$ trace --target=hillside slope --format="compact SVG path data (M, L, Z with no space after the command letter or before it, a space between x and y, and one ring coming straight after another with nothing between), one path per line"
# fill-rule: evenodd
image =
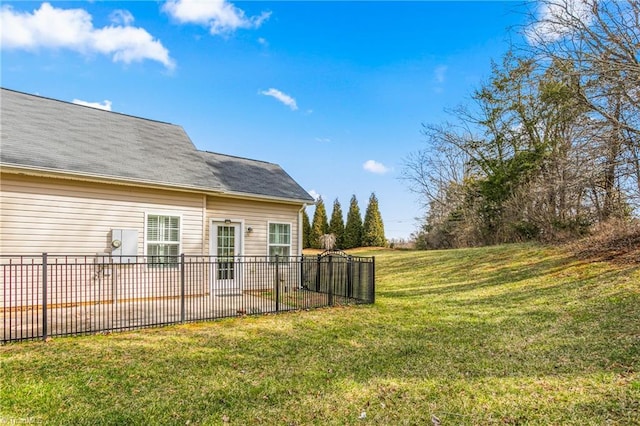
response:
M24 419L45 424L159 424L406 425L640 425L640 271L637 265L578 260L562 250L534 245L513 245L476 249L422 252L379 250L368 252L377 258L377 304L339 307L278 315L250 317L109 335L54 339L47 343L35 342L0 346L0 420L10 423Z

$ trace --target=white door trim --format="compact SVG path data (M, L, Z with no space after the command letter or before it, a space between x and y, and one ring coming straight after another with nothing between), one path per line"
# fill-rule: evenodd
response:
M244 219L226 219L213 218L209 220L209 255L215 259L217 255L217 226L233 226L236 230L236 253L234 253L235 260L242 260L237 258L244 255ZM226 293L237 293L242 291L242 263L237 261L234 267L233 279L229 280L228 279L222 280L218 279L218 269L219 265L217 262L211 266L210 277L210 287L212 295L218 295Z

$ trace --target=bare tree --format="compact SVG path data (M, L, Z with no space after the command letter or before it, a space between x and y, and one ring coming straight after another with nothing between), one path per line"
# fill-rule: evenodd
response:
M554 60L569 64L566 68L574 82L575 96L589 108L595 120L599 117L608 129L607 136L601 142L602 175L600 185L604 195L601 211L604 220L616 210L616 198L626 191L628 201L640 202L640 164L638 152L640 143L640 2L636 0L603 1L597 0L542 0L536 3L536 10L531 13L531 24L524 31L529 44L527 50L532 51L542 61Z
M450 246L484 244L530 238L553 238L564 233L574 235L593 223L629 214L630 206L640 207L640 0L542 0L536 3L524 32L528 43L517 55L511 52L504 57L502 63L493 65L491 77L471 95L472 103L450 111L451 122L423 126L427 141L426 148L409 155L405 161L402 177L419 196L425 208L425 224L417 234L430 246Z
M423 207L427 210L450 204L450 190L452 186L461 185L468 171L469 157L460 147L461 143L452 143L451 139L459 137L452 132L448 132L444 129L455 127L449 123L444 126L437 126L433 125L423 126L423 134L426 138L426 145L423 149L410 153L404 160L404 166L402 170L400 179L405 181L411 191L417 194Z
M333 250L335 247L336 240L336 236L333 234L324 234L320 237L321 247L325 250Z

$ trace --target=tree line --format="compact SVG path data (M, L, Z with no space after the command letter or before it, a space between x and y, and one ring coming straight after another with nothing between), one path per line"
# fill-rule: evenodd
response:
M522 32L527 43L513 48L499 61L493 63L490 78L471 93L471 102L448 111L449 121L423 125L426 146L406 157L402 175L411 189L420 195L425 214L423 224L414 235L419 248L448 248L533 240L556 241L585 235L594 225L612 220L627 220L636 216L640 207L640 2L636 0L605 2L597 0L541 0Z
M319 197L316 203L312 223L305 209L303 212L303 247L320 249L325 248L348 249L360 247L371 247L386 246L386 241L383 222L379 210L377 197L372 193L369 200L363 221L356 196L352 195L345 225L341 204L338 199L335 199L330 220L328 219L323 199Z

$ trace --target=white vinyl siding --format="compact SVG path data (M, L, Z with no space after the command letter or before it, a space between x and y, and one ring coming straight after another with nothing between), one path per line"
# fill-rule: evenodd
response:
M269 223L279 223L290 224L290 255L295 256L300 255L297 251L299 234L298 229L298 215L301 205L263 201L244 200L240 199L215 196L209 196L207 204L207 218L212 219L220 219L243 220L243 253L248 256L266 256L270 253L268 248L269 240ZM247 232L250 227L252 232Z
M47 252L51 254L82 254L111 253L111 229L134 229L138 231L138 255L145 255L145 213L161 212L170 216L180 216L181 239L180 248L181 253L196 255L204 253L203 240L203 195L182 192L97 183L81 182L64 179L35 177L2 173L0 197L0 254L21 255Z
M269 225L268 254L273 259L275 255L282 256L290 256L291 252L291 225L284 223L276 223L270 222Z
M243 254L251 256L268 256L268 221L275 223L290 223L291 255L298 255L298 215L301 205L266 201L259 201L217 196L207 196L205 205L203 194L102 183L84 182L61 178L28 176L2 172L1 176L0 207L0 254L23 255L46 252L52 254L82 254L111 253L111 229L134 229L138 231L138 255L145 254L146 213L180 217L180 252L189 255L209 254L209 221L214 218L244 219L241 231L244 244Z

